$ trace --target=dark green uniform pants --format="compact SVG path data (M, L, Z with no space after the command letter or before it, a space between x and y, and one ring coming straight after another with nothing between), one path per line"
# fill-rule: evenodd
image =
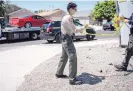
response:
M62 53L58 67L57 72L56 74L61 75L62 75L65 67L68 60L69 57L69 76L70 80L72 80L76 77L77 71L77 56L75 46L74 47L72 36L66 35L62 35Z
M126 67L128 66L130 59L133 54L133 34L131 34L130 33L129 38L128 46L125 52L125 58L122 63L123 66Z

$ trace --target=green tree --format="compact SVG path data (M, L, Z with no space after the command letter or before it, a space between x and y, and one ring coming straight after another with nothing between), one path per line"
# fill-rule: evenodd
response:
M0 17L4 17L5 13L5 2L2 0L0 0Z
M111 0L110 1L106 1L98 2L97 3L92 11L89 16L92 18L96 19L97 20L108 19L112 19L113 18L115 13L116 13L116 10L115 1Z

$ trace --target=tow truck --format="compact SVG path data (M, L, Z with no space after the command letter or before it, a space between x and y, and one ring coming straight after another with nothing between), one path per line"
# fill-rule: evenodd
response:
M38 36L40 33L41 28L39 27L23 28L25 27L20 28L16 27L13 27L5 23L5 21L4 17L0 17L0 41L3 40L7 40L8 41L12 40L27 39L31 39L35 40L39 38Z

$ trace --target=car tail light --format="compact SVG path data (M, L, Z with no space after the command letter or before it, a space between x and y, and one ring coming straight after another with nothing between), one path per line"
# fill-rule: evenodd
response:
M47 32L51 32L52 31L52 27L48 27L47 30Z

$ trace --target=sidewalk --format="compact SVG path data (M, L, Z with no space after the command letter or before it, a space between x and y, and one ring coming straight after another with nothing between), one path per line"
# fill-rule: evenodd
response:
M18 91L68 91L69 87L68 82L68 80L64 80L60 79L57 80L54 76L57 66L59 59L61 54L59 54L61 51L61 45L54 46L52 47L46 46L45 47L44 44L40 45L27 46L12 50L1 52L0 53L0 59L1 57L0 64L0 91L16 91L17 87L18 89ZM78 74L85 72L87 72L82 75L88 75L88 73L97 75L99 75L94 73L97 72L99 73L100 68L104 69L103 68L101 64L100 66L95 65L95 63L104 63L102 62L109 59L107 57L106 59L101 56L102 53L101 52L106 50L101 50L103 48L98 46L103 46L106 44L110 48L112 48L112 45L116 45L118 48L118 40L95 40L97 41L83 42L75 43L76 47L79 48L78 50L77 49L79 61L77 62L81 62L78 64L81 64L78 69L79 69ZM93 63L91 60L95 60L94 58L98 58L96 57L95 57L92 59L89 61L85 59L87 58L88 60L89 56L94 56L97 55L102 61L99 60ZM115 55L113 58L117 61L122 55L121 52L114 50L113 56L117 51L117 58L115 59ZM59 89L58 87L61 86L62 89L62 84L66 85L66 89L68 90ZM98 69L98 71L91 69L94 68L92 64L94 64ZM95 48L99 51L92 51L93 47L95 50ZM106 52L105 54L111 55L110 53ZM67 66L66 73L67 75L68 69L68 68ZM56 88L54 86L58 86L57 87L57 89L52 89L52 88ZM53 86L54 87L50 88L49 87L49 86ZM64 83L62 83L60 82L64 81ZM80 48L78 47L82 47L84 48ZM54 57L51 59L49 58ZM85 46L86 46L85 49L84 46ZM120 50L122 49L120 48L119 48ZM104 48L105 49L106 49L106 47ZM79 90L74 90L77 91Z

